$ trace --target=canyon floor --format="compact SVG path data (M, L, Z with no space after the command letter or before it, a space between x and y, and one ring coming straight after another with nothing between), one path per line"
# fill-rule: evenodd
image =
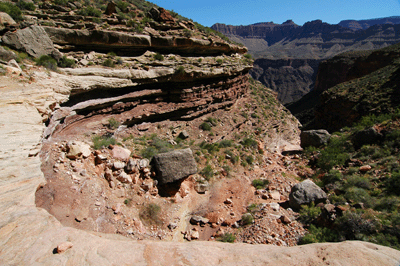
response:
M213 241L199 241L183 242L180 230L187 230L178 226L177 238L167 230L166 241L146 240L160 237L143 234L143 240L132 240L132 235L125 237L123 229L120 235L107 232L96 232L89 224L86 228L83 224L75 225L73 219L57 217L57 210L52 213L36 206L37 200L35 196L39 188L51 186L48 173L55 173L51 167L41 162L46 151L59 152L63 139L43 142L42 135L45 129L41 109L46 101L56 97L54 92L57 81L49 75L37 76L33 82L17 76L8 75L1 77L0 131L2 136L0 154L1 179L0 184L1 209L0 230L0 260L3 265L86 265L91 264L100 265L206 265L275 265L279 264L292 265L398 265L400 256L399 251L374 244L356 241L348 241L340 243L328 243L289 247L283 247L261 244L252 245L243 243L230 244ZM214 198L211 190L202 195L192 190L188 183L188 197L180 195L176 202L169 202L170 207L180 207L168 218L185 220L187 212L193 212L202 201L214 204L220 204L220 209L229 209L228 213L240 213L243 203L248 203L247 195L253 200L257 199L253 189L250 194L239 194L240 200L232 198L233 206L237 204L238 209L226 207L224 201L236 195L237 184L249 187L251 176L273 171L282 171L285 167L281 155L270 156L274 161L267 166L261 165L248 172L237 173L237 177L223 178L215 184L215 189L226 188ZM83 204L94 204L98 201L105 208L127 198L112 198L107 202L97 194L93 196L76 196L73 186L79 185L79 181L87 180L86 184L100 183L99 177L80 175L79 180L67 179L66 175L60 174L53 177L67 183L59 192L64 192ZM72 163L66 160L59 163L60 167L70 167ZM288 192L283 185L281 193L283 199ZM155 196L154 200L165 202L165 198ZM53 155L47 158L50 162L58 157ZM204 234L202 239L208 240L211 234ZM282 181L277 178L276 190ZM122 210L122 214L129 216L129 211ZM267 204L275 200L263 200ZM122 220L114 219L116 225ZM90 221L90 212L85 221ZM62 250L63 246L67 247L66 251ZM61 201L59 207L65 202Z

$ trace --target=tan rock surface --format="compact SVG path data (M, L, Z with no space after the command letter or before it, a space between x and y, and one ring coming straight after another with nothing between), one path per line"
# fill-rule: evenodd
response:
M41 114L57 99L63 98L53 92L50 85L53 84L54 90L60 89L56 80L38 78L36 83L30 84L17 81L7 77L0 77L0 133L2 137L0 143L0 259L1 265L329 265L398 265L400 260L400 251L364 242L353 241L349 242L317 244L287 248L265 245L234 244L214 242L165 242L135 241L116 235L96 234L62 226L57 220L46 211L35 206L35 192L39 185L46 181L40 169L40 160L37 154L40 147L42 133L45 128ZM65 242L71 242L74 246L60 254L55 254L57 246Z

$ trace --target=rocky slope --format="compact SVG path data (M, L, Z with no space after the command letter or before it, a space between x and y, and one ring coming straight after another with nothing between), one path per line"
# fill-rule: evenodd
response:
M179 243L186 240L211 240L236 233L238 241L257 244L263 243L292 246L306 231L295 219L297 214L285 205L302 161L297 156L299 140L298 121L278 102L272 92L247 76L252 63L244 56L245 48L230 44L214 34L186 20L178 21L162 8L152 9L146 17L138 7L144 2L139 1L125 10L123 5L114 11L112 5L101 7L108 14L78 15L79 9L89 11L81 2L57 4L41 3L40 7L25 13L27 19L19 25L5 25L1 40L8 46L1 49L1 132L4 137L1 143L1 182L0 257L7 264L93 264L97 265L130 264L204 264L204 258L211 264L266 264L265 251L281 263L298 264L337 262L367 265L371 262L385 264L396 262L399 256L396 250L359 242L348 242L337 245L314 245L282 250L262 245L228 244L208 242ZM193 152L190 162L196 161L199 173L169 184L163 182L147 159L157 153L189 147ZM242 224L243 215L253 203L259 209L254 215L254 225ZM347 259L351 247L363 255L355 262ZM268 179L269 185L256 190L251 183ZM38 58L36 62L49 68L38 67L21 51ZM131 23L124 18L123 10L133 12ZM172 242L147 241L161 239ZM278 254L289 254L282 259ZM138 23L143 26L132 29ZM93 45L87 40L93 37Z

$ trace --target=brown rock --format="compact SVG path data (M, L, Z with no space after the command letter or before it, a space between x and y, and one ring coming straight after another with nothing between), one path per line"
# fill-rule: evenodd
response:
M365 166L361 166L359 169L360 172L367 172L373 168L369 165L363 165Z
M115 145L112 150L111 153L112 153L112 157L118 160L125 161L127 161L130 157L131 151L120 146L116 145Z
M161 22L162 22L170 24L174 24L175 22L175 20L169 12L170 11L168 11L163 8L159 8L160 13L159 16L158 20Z
M66 242L59 244L57 247L57 253L62 253L69 249L73 247L73 243L71 242Z
M290 218L285 215L282 215L279 219L282 223L286 224L290 224L292 222Z
M115 3L111 1L112 2L109 2L106 9L104 13L107 15L111 15L115 13L116 13L116 7Z

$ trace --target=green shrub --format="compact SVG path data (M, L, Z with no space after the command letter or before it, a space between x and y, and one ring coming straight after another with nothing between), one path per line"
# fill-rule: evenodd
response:
M162 55L163 54L157 53L153 55L153 57L155 60L162 61L164 60L164 56Z
M101 10L98 9L92 6L88 6L81 9L77 12L79 15L86 16L101 17L102 13Z
M221 140L218 144L220 148L224 148L231 147L233 144L232 140Z
M231 233L224 233L218 240L222 242L234 243L234 242L236 239L235 235Z
M7 2L0 2L0 12L4 12L11 16L16 22L21 21L23 20L22 13L19 7L11 3Z
M111 59L109 58L105 60L102 65L108 67L114 67L115 65L114 61Z
M245 213L247 214L243 214L241 220L242 224L244 225L248 225L253 223L254 219L252 214L250 213Z
M302 205L300 210L298 220L302 222L304 224L308 225L312 223L320 216L322 212L320 208L315 206L312 202L310 206L306 205Z
M92 137L93 144L93 148L97 150L98 150L102 148L107 147L111 144L114 145L116 144L116 140L112 137L108 136L102 136L96 135Z
M124 1L118 1L116 4L116 5L122 12L126 12L128 11L129 3L128 3Z
M377 221L366 217L361 213L346 211L343 216L335 220L335 226L341 231L338 231L341 236L345 239L350 240L365 240L367 236L375 232L378 227Z
M21 0L17 2L17 5L20 9L25 10L34 11L36 9L36 5L35 7L34 3L26 2Z
M215 61L219 64L222 64L223 63L223 59L218 59Z
M208 122L204 122L198 127L201 129L207 131L211 131L211 126Z
M55 71L57 70L57 61L53 58L50 56L46 55L42 55L40 58L36 59L36 64L42 66L46 67L48 69Z
M68 68L75 67L75 61L73 59L69 59L64 55L60 60L58 63L58 66L64 68Z
M110 129L117 129L119 127L120 123L121 122L118 122L115 118L111 117L113 118L108 119L109 124L108 125Z
M335 231L328 228L322 227L317 227L314 225L310 225L309 229L308 227L308 232L305 236L301 237L299 241L299 245L315 243L330 242L335 242L339 241L339 237Z
M200 174L204 176L207 179L205 180L209 180L214 176L214 172L212 167L209 164L205 166L200 172Z
M257 189L263 189L269 184L269 180L265 179L255 179L252 181L252 185Z
M244 147L253 148L257 148L258 145L257 141L251 138L244 138L241 142L241 143Z
M176 68L175 73L176 74L184 74L185 72L185 68L182 66L180 66Z
M251 54L246 53L244 56L244 57L248 59L252 59L252 58Z
M356 187L351 187L347 189L346 190L344 196L348 201L355 203L363 203L365 207L371 207L373 204L373 200L369 194L368 191L362 188Z
M392 172L390 176L389 175L385 183L386 185L386 187L389 193L393 193L394 194L400 196L400 172Z
M147 147L141 151L141 155L146 158L150 159L155 155L161 153L169 152L169 151L173 150L173 146L165 140L159 139L156 135L151 137L151 140L148 147Z
M149 204L142 208L139 214L140 219L144 222L148 224L162 225L162 221L160 218L161 207L159 205L152 203Z
M254 157L251 155L247 155L245 159L245 160L247 164L252 165L254 161Z

